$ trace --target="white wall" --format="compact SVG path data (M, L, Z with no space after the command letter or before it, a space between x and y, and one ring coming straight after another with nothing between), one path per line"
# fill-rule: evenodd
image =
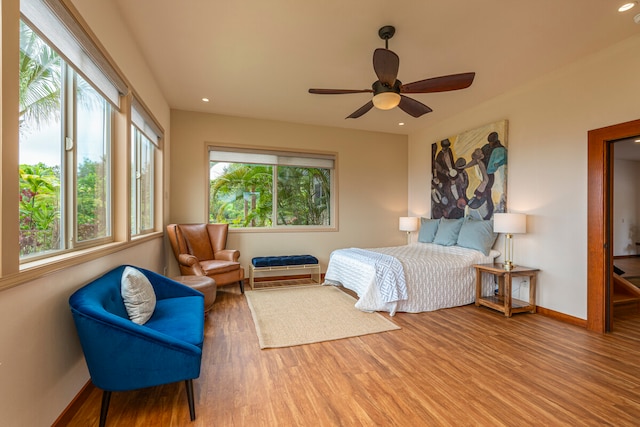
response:
M206 151L207 143L230 144L237 145L332 152L337 154L339 231L333 232L251 232L231 231L227 247L241 250L240 260L248 274L248 266L253 256L297 254L310 253L319 258L324 272L331 251L337 248L354 246L365 247L391 246L406 244L406 235L398 230L398 218L407 214L407 136L340 129L172 110L171 117L172 139L175 145L171 157L171 191L170 220L177 223L206 222L208 166ZM177 264L171 252L168 261L171 275L177 273Z
M502 119L509 119L508 156L508 210L528 214L528 234L515 236L515 261L523 265L540 268L536 299L540 306L586 320L587 294L586 274L587 270L587 134L589 130L636 119L640 117L635 94L640 93L640 81L637 77L640 72L640 36L635 36L594 55L561 69L466 112L437 123L430 123L427 129L409 136L409 210L413 215L429 214L430 145L444 137ZM477 75L475 85L492 77Z
M46 426L52 424L87 382L89 377L68 305L68 299L73 291L112 268L124 263L132 264L159 272L164 270L163 240L159 237L152 240L80 265L60 270L8 289L0 291L0 426ZM73 2L111 55L118 60L119 66L165 129L169 128L169 109L151 74L121 22L118 10L114 3L95 0L77 0ZM18 0L2 0L3 20L18 23ZM17 124L12 132L9 126L2 129L2 144L16 144L18 140ZM4 109L17 105L17 99L2 98ZM2 67L18 67L18 55L12 63L4 57ZM11 122L3 119L2 124ZM16 37L12 34L7 39Z
M615 159L614 166L614 190L613 229L613 256L635 255L638 251L635 243L640 241L640 212L638 208L640 205L640 162L631 160Z

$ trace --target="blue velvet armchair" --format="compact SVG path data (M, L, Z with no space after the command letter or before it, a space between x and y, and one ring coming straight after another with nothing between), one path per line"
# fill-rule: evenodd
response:
M193 379L198 378L200 374L204 328L204 298L201 293L158 274L137 267L150 281L156 296L156 305L152 316L145 324L139 325L130 320L121 295L121 278L125 266L120 266L79 289L70 297L69 302L92 382L103 391L100 426L104 426L112 392L132 390L180 381L185 381L191 421L195 420L195 409L193 393Z

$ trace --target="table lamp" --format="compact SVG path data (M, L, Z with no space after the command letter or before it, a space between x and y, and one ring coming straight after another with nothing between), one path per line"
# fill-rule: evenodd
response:
M399 217L399 231L405 231L407 234L408 243L410 243L410 233L419 229L419 217Z
M494 225L494 232L499 233L505 233L504 269L508 271L512 270L514 268L513 259L513 242L512 235L515 234L526 233L526 214L508 213L495 213L493 217Z

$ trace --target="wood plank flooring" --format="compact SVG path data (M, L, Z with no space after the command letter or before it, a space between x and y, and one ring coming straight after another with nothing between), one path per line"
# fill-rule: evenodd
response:
M518 314L509 319L489 309L470 306L418 314L397 313L392 319L402 330L289 348L260 350L247 302L236 287L219 289L214 308L206 319L206 334L201 377L194 381L197 419L190 423L184 384L180 383L129 392L113 393L107 426L401 426L480 425L501 426L532 425L555 426L596 425L637 426L640 422L640 318L616 319L616 333L601 335L536 314ZM94 387L74 414L67 414L63 425L90 427L98 423L101 392Z

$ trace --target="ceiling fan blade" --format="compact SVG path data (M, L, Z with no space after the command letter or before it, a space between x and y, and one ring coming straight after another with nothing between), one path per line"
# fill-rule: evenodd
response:
M373 108L374 105L372 101L370 101L364 105L357 110L346 118L359 118Z
M381 83L392 88L396 80L399 68L399 57L391 50L381 48L377 48L374 52L373 63L374 70L378 78Z
M432 112L431 108L420 102L411 98L401 95L401 99L398 107L408 114L416 118L421 116L427 113Z
M400 89L401 93L428 93L449 91L463 89L469 87L472 83L475 76L474 71L469 73L455 74L427 79L406 84L401 85Z
M370 89L356 90L333 89L315 89L311 88L313 89L309 89L309 93L314 94L341 94L364 93L371 93L374 91Z

